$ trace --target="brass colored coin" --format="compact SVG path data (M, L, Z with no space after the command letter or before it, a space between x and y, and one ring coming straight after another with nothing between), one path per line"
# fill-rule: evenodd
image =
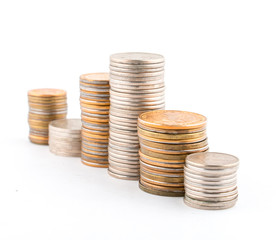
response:
M89 102L89 104L82 102L80 103L81 107L95 110L95 109L99 111L109 111L110 106L109 108L109 106L98 106L100 105L90 104Z
M191 129L204 127L206 124L207 118L199 114L190 112L183 111L169 110L160 110L158 111L153 111L144 113L140 115L138 121L142 124L150 127L154 127L160 129Z
M140 182L145 186L160 190L166 191L177 192L184 192L184 187L180 187L164 186L153 184L152 182L146 181L149 179L144 178L141 174L140 178Z
M95 139L87 137L84 135L82 135L82 139L88 142L99 143L104 144L108 144L108 140L104 139Z
M118 179L129 180L139 180L139 176L131 176L118 174L113 172L109 169L108 170L108 174L113 177Z
M108 100L104 101L90 100L80 97L80 104L85 104L89 105L98 106L107 107L109 110L110 101Z
M180 143L183 141L185 144L185 139L186 141L191 139L191 141L194 139L206 139L206 130L200 132L183 134L169 134L153 132L147 131L142 129L138 127L138 132L142 137L144 136L152 138L168 140L176 140L175 143L175 144ZM170 143L167 141L166 141L166 142Z
M80 78L80 86L88 87L88 88L90 87L98 89L109 89L110 87L110 85L108 84L96 84L85 82L83 82Z
M87 161L83 159L81 159L81 162L86 165L92 167L104 168L108 168L108 163L106 164L98 163L94 163Z
M84 74L80 76L80 80L84 82L85 83L99 84L104 85L108 85L109 83L109 73L87 73L89 74Z
M104 163L108 161L106 156L102 156L91 154L86 153L82 151L82 156L89 157L91 159L96 159L97 162L101 162ZM96 161L94 160L88 160L92 162L92 161Z
M86 136L85 137L97 140L102 140L107 141L109 137L108 135L98 135L92 134L88 132L83 129L82 130L82 136Z
M184 196L184 191L177 192L167 191L159 190L158 188L158 190L154 188L148 186L144 186L140 181L139 183L139 188L144 191L148 193L161 196L176 197L180 197Z
M183 169L181 168L171 168L155 166L150 164L148 164L144 162L140 159L140 168L150 173L155 174L161 174L166 175L164 174L176 176L174 175L177 174L177 176L184 176Z
M189 133L201 132L205 130L206 130L206 128L205 126L197 129L196 128L192 129L185 129L181 130L175 129L177 130L171 129L167 130L167 129L156 128L147 126L142 124L138 121L137 126L138 124L138 127L146 131L154 132L158 133L173 134L173 135Z
M159 167L170 168L183 169L184 163L167 163L156 161L152 161L148 159L151 157L147 158L142 158L140 157L143 162L148 164L151 165Z
M139 150L139 155L143 160L145 159L152 162L157 162L169 164L178 164L182 166L183 166L184 162L185 164L185 159L175 160L167 159L163 159L151 157L145 154L144 154L140 151Z
M59 97L66 96L66 91L59 89L53 89L46 88L42 89L35 89L28 91L28 96L43 97Z
M188 154L180 154L176 155L160 153L154 152L150 150L145 148L142 146L140 146L140 151L144 154L154 158L157 158L171 160L185 160Z
M168 144L158 143L146 140L142 138L139 138L141 144L154 148L158 148L160 149L174 151L189 150L198 149L207 146L207 139L204 140L200 142L184 144Z
M178 151L174 150L164 150L156 148L148 147L148 146L141 143L141 140L140 142L140 146L145 149L149 150L153 152L165 154L179 155L180 154L190 154L198 152L207 151L209 149L208 146L203 147L203 148L188 150L182 150Z
M156 179L154 180L151 178L146 177L144 174L141 174L139 178L145 182L159 186L164 187L164 186L167 187L171 187L179 189L184 189L184 183L182 182L183 183L176 182L172 182L160 181Z
M143 171L141 170L140 174L149 179L161 182L175 183L179 183L183 184L184 180L183 181L183 176L182 178L180 177L176 178L178 177L166 177L153 174L148 173L145 171Z
M89 117L82 114L82 116L81 116L83 121L90 123L95 123L99 122L104 123L108 123L109 121L110 120L105 118Z

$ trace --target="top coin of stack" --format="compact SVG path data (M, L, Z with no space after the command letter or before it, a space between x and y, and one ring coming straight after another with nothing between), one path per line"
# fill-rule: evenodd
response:
M139 145L137 133L137 119L140 113L151 110L164 109L165 105L165 101L164 96L165 92L164 79L164 57L158 54L144 53L137 53L121 53L110 55L110 100L111 104L110 111L110 126L109 149L109 174L114 177L122 179L135 180L139 180Z
M239 165L239 159L229 154L210 152L204 153L196 153L189 155L186 159L184 170L185 196L184 201L187 205L195 208L212 210L225 209L234 206L237 200L238 196L236 173Z
M153 194L165 196L184 196L184 178L183 169L186 158L188 154L207 151L208 147L206 131L206 117L195 113L182 111L168 110L158 110L140 114L138 121L138 131L140 146L140 188L145 191Z
M82 130L82 151L81 158L83 163L89 166L105 168L109 167L108 166L108 153L107 151L108 147L109 125L109 107L110 103L109 98L109 73L90 73L88 74L84 74L80 76L80 104L81 108Z
M67 102L66 91L58 89L35 89L28 92L29 112L28 120L30 128L30 132L29 137L30 141L34 143L48 145L48 126L50 121L57 119L61 119L66 118L67 112Z

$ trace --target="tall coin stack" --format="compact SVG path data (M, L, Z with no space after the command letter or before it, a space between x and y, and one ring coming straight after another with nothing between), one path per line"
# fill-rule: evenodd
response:
M153 194L165 196L184 196L184 176L183 169L186 157L191 153L208 151L208 147L206 131L206 118L202 115L190 112L170 110L158 110L140 114L138 121L138 131L140 146L140 180L139 187L144 191Z
M50 121L57 119L62 119L66 118L67 112L67 102L66 91L58 89L36 89L28 91L28 97L29 109L28 120L30 129L29 138L32 143L47 145L48 143L48 126Z
M49 148L51 152L57 155L61 156L76 157L80 157L81 155L81 120L79 119L59 119L61 120L56 120L52 121L49 125Z
M238 158L228 154L220 153L207 152L205 153L198 153L192 154L187 157L184 169L185 187L185 196L184 201L187 205L195 208L211 210L225 209L234 206L238 198L237 181L237 177L236 173L238 168L239 162Z
M111 176L122 179L135 180L139 180L139 143L137 133L137 119L140 114L146 111L160 109L164 109L165 105L165 101L164 96L165 92L164 79L164 57L158 54L142 53L118 53L110 56L110 83L111 87L110 94L110 100L111 104L110 111L110 119L109 156L109 167L108 171Z
M109 109L110 105L109 96L109 73L90 73L88 74L84 74L80 76L80 104L81 108L82 130L82 148L81 159L83 164L94 167L107 168L108 166L108 147L109 125Z

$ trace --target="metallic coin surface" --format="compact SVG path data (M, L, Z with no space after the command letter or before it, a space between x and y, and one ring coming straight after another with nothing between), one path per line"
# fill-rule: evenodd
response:
M124 53L117 53L110 56L110 62L120 63L125 64L132 64L136 65L149 64L155 64L162 63L164 62L164 58L162 55L153 53L133 52L128 52Z

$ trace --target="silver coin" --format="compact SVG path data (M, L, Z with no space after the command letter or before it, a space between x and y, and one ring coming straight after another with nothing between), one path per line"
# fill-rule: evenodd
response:
M233 180L233 182L226 184L220 184L216 182L216 184L213 183L209 184L205 183L207 182L202 183L198 183L193 181L188 180L185 175L184 179L184 183L190 185L188 186L193 186L198 188L209 189L214 189L219 190L217 189L222 189L230 187L233 187L237 185L237 181L235 180Z
M109 138L109 143L111 146L114 145L121 147L132 149L133 149L137 150L135 149L139 148L139 143L137 144L127 143L123 142L119 142Z
M127 118L119 117L112 115L110 115L110 120L112 120L112 122L117 123L117 121L119 122L123 122L131 124L136 124L137 126L137 120L135 119Z
M115 71L110 69L110 75L114 76L127 77L132 77L136 78L143 77L141 78L151 77L160 76L164 76L164 70L153 72L136 72L138 73L133 72L129 73L131 72L125 72Z
M123 126L136 128L137 127L136 123L133 123L121 122L117 120L114 121L114 120L110 118L110 122L114 123L115 124L122 125Z
M164 62L152 64L132 64L118 63L111 61L110 62L110 66L122 69L133 69L137 70L144 69L151 69L160 68L164 68L165 64Z
M111 99L111 104L116 105L119 107L137 107L137 108L148 107L154 108L154 106L165 105L165 99L164 99L160 101L149 101L147 102L143 101L137 102L132 102L119 100L112 98Z
M82 142L82 147L91 151L95 151L105 153L104 155L107 155L108 154L107 147L105 148L99 148L87 145L83 143Z
M82 139L82 143L90 147L98 148L107 149L108 145L109 144L99 144L98 142L98 145L95 141L95 143L93 142L87 141L84 139Z
M137 162L139 162L139 157L138 152L129 152L116 149L109 145L108 148L108 152L112 154L117 155L119 159L119 156L121 156L121 158L126 159L132 158L133 160L137 158Z
M113 161L113 162L125 164L133 166L133 168L140 168L140 166L139 162L136 161L138 160L133 160L130 158L131 159L126 159L114 157L114 155L113 154L109 154L108 159L109 157L109 161Z
M235 182L235 183L237 182L236 178L224 180L218 181L209 181L201 180L190 177L186 174L185 175L185 179L190 182L192 182L196 184L213 185L224 185L231 184Z
M237 188L233 189L233 190L228 192L214 193L210 193L202 191L196 191L189 188L185 186L185 192L199 197L203 197L212 198L212 197L216 198L232 196L238 194L238 192Z
M130 88L138 87L142 88L154 85L157 85L164 84L164 80L163 78L157 79L152 79L154 80L148 79L138 80L136 79L118 79L112 78L111 81L111 85L118 85L118 88L120 85L124 85L127 87L125 88L132 87Z
M128 140L125 138L120 138L116 137L112 134L110 134L109 137L111 139L114 141L123 142L121 143L126 143L135 144L135 145L139 144L139 141L137 140ZM125 137L127 137L126 135Z
M67 138L71 139L71 141L75 140L75 139L79 140L81 137L81 133L75 134L77 133L71 134L73 133L67 133L57 132L50 130L49 131L49 135L51 135L51 138L54 139L54 138L59 139L65 139L67 142Z
M133 76L127 75L124 76L120 75L116 75L111 72L110 75L110 82L114 80L125 81L143 82L154 82L160 80L164 80L164 73L160 74L161 75L151 76L138 76L136 77L132 75Z
M109 135L119 140L119 139L123 140L127 140L139 142L139 140L138 136L132 135L124 134L113 132L113 129L111 129L109 133Z
M67 114L67 109L64 109L60 111L37 111L34 109L29 109L29 113L31 113L41 115L50 115L48 116L53 115L60 115Z
M186 162L186 167L197 172L202 175L217 176L222 176L234 174L238 169L238 167L229 168L225 169L212 170L208 169L195 167Z
M140 168L135 165L120 163L115 162L109 159L109 165L114 168L121 171L128 172L140 173Z
M155 105L147 106L149 105L143 106L143 105L139 107L140 106L132 106L119 104L118 102L112 101L111 100L111 105L116 107L117 108L124 110L131 111L149 111L153 109L158 109L156 108L160 109L160 108L164 109L165 107L165 103L159 105Z
M100 158L100 159L95 157L87 156L82 153L81 156L81 158L87 161L102 163L108 163L108 158Z
M189 155L186 160L187 164L188 164L195 167L207 169L214 169L214 170L230 168L235 168L237 167L239 163L239 159L236 157L232 155L222 153L212 152L205 152L203 153L197 153Z
M148 94L152 94L163 93L163 95L165 91L165 87L149 89L131 89L133 90L121 88L120 89L117 85L113 86L112 84L111 89L112 91L119 92L125 94L139 94L143 95Z
M122 175L133 176L139 176L139 171L132 172L127 170L128 169L120 169L109 164L109 170L113 172L114 173Z
M117 67L110 65L109 68L111 72L115 72L130 73L136 74L139 73L146 73L159 72L164 71L164 67L154 68L125 68Z
M232 202L226 205L226 204L222 206L208 206L200 204L196 204L192 202L191 202L187 199L184 198L184 203L188 206L194 208L200 209L203 210L220 210L227 209L233 207L236 203L236 201L232 201Z
M104 156L102 157L106 156L107 157L108 156L107 152L96 151L84 148L83 146L82 148L82 152L89 154L100 156Z
M147 64L151 64L162 63L164 62L164 58L162 55L153 53L135 52L127 52L125 53L120 53L112 54L110 57L110 62L120 63L125 64L132 64L136 65Z
M97 114L89 113L84 111L83 110L81 114L85 116L96 118L107 119L109 118L109 114Z
M114 84L113 81L110 86L110 88L119 89L121 91L125 90L126 91L146 91L150 90L155 91L155 89L159 91L159 89L165 89L165 84L164 82L159 84L143 85L136 85L118 84L119 83Z
M121 97L113 95L111 95L110 99L111 101L115 100L124 102L137 103L142 104L140 103L147 102L158 102L165 101L164 95L162 96L157 97L153 97L149 98L150 97L144 98L131 98Z
M117 130L128 131L136 131L137 133L137 127L123 126L125 125L119 124L121 125L115 124L114 124L111 122L109 122L110 126L110 128L113 128L113 130Z
M116 178L126 180L139 180L139 176L132 176L122 175L114 173L110 170L108 168L108 174L113 177Z
M163 97L165 93L163 92L165 91L163 91L156 93L143 94L139 93L134 94L130 94L118 92L111 89L110 92L111 95L114 96L126 98L139 98L137 99L146 98L154 98Z
M99 88L89 87L81 85L80 86L80 90L84 90L90 92L94 92L99 94L104 93L109 93L109 88Z
M95 114L101 114L105 115L109 113L109 109L99 109L91 107L92 108L88 108L81 106L81 111Z
M119 145L115 145L115 144L109 142L109 148L116 149L114 150L121 151L131 153L136 153L137 151L137 154L139 149L138 147L134 148L128 147L123 147Z
M230 175L214 176L206 176L199 174L199 173L187 168L184 165L184 171L185 175L191 178L209 182L212 182L228 180L230 179L231 180L237 177L237 174L235 173Z
M185 182L185 187L195 191L203 192L208 193L222 193L231 191L237 188L237 186L235 185L227 187L221 188L207 188L200 186L190 185L189 183Z

